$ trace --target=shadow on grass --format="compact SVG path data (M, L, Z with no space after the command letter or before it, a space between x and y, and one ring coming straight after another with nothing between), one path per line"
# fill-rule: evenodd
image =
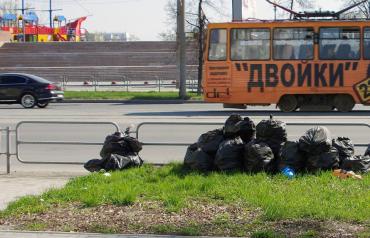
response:
M213 169L209 171L201 171L192 169L185 165L179 163L175 163L175 164L164 165L167 166L171 165L171 168L170 173L180 178L184 178L187 176L197 174L197 175L201 175L205 177L209 177L208 176L216 173L219 174L231 176L234 175L243 174L252 175L256 173L252 173L242 170L243 169L238 169L226 171L222 171L215 169ZM269 173L269 175L273 176L277 174L276 172L272 172L274 173Z

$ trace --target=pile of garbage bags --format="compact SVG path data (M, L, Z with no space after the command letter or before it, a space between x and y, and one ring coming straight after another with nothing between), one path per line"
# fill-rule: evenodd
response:
M104 144L100 152L101 159L95 159L91 160L84 164L84 168L91 172L94 172L102 170L109 171L122 170L131 167L137 167L142 165L143 161L140 157L138 153L142 150L142 143L135 138L129 136L125 133L120 132L116 132L115 134L109 135L105 138Z
M272 119L272 117L268 120L263 120L256 125L251 119L247 117L243 118L239 115L231 115L226 121L223 128L213 130L203 134L199 137L198 141L188 147L184 160L184 165L190 169L204 172L211 171L245 171L251 173L263 172L276 173L288 167L297 172L316 172L322 170L327 170L342 169L350 171L365 173L370 171L370 145L364 156L355 155L354 145L350 139L345 137L340 137L333 139L329 130L325 127L315 127L310 129L296 141L288 141L286 126L284 122Z

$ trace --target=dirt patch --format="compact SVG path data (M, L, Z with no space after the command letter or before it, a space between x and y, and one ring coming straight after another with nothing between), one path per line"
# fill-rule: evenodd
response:
M232 206L209 204L198 202L193 202L179 212L167 212L163 204L156 202L144 202L128 206L120 206L108 205L91 208L83 208L78 204L74 204L66 206L55 206L47 212L40 214L31 214L5 219L0 219L0 227L10 227L22 230L35 230L87 232L115 233L136 234L166 234L189 235L230 236L249 236L255 232L269 230L288 237L298 237L304 235L307 237L354 237L360 232L366 231L366 226L359 224L353 224L328 221L302 220L271 222L266 222L261 219L261 210L247 210L241 205L236 204Z

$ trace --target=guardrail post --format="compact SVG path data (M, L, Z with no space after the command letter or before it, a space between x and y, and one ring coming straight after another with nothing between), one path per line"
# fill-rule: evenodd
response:
M67 87L68 77L69 76L65 75L63 77L63 90L67 90Z
M158 92L161 92L161 81L159 77L157 76L155 76L156 79L158 83Z
M6 144L6 153L5 151L6 155L7 170L7 174L10 174L10 156L11 158L10 149L10 128L8 127L5 128L6 140L5 138Z
M97 91L98 83L99 80L97 76L94 76L95 81L94 82L94 91L96 92Z

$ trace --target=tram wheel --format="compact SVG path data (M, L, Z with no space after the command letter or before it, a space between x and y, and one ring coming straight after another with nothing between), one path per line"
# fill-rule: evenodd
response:
M337 109L338 111L343 112L351 112L355 105L355 102L352 96L347 94L345 95L339 95L335 96L334 101L334 105Z
M277 105L280 110L284 112L291 112L295 111L298 107L298 103L297 99L295 95L284 95L284 96L280 98L278 105Z

